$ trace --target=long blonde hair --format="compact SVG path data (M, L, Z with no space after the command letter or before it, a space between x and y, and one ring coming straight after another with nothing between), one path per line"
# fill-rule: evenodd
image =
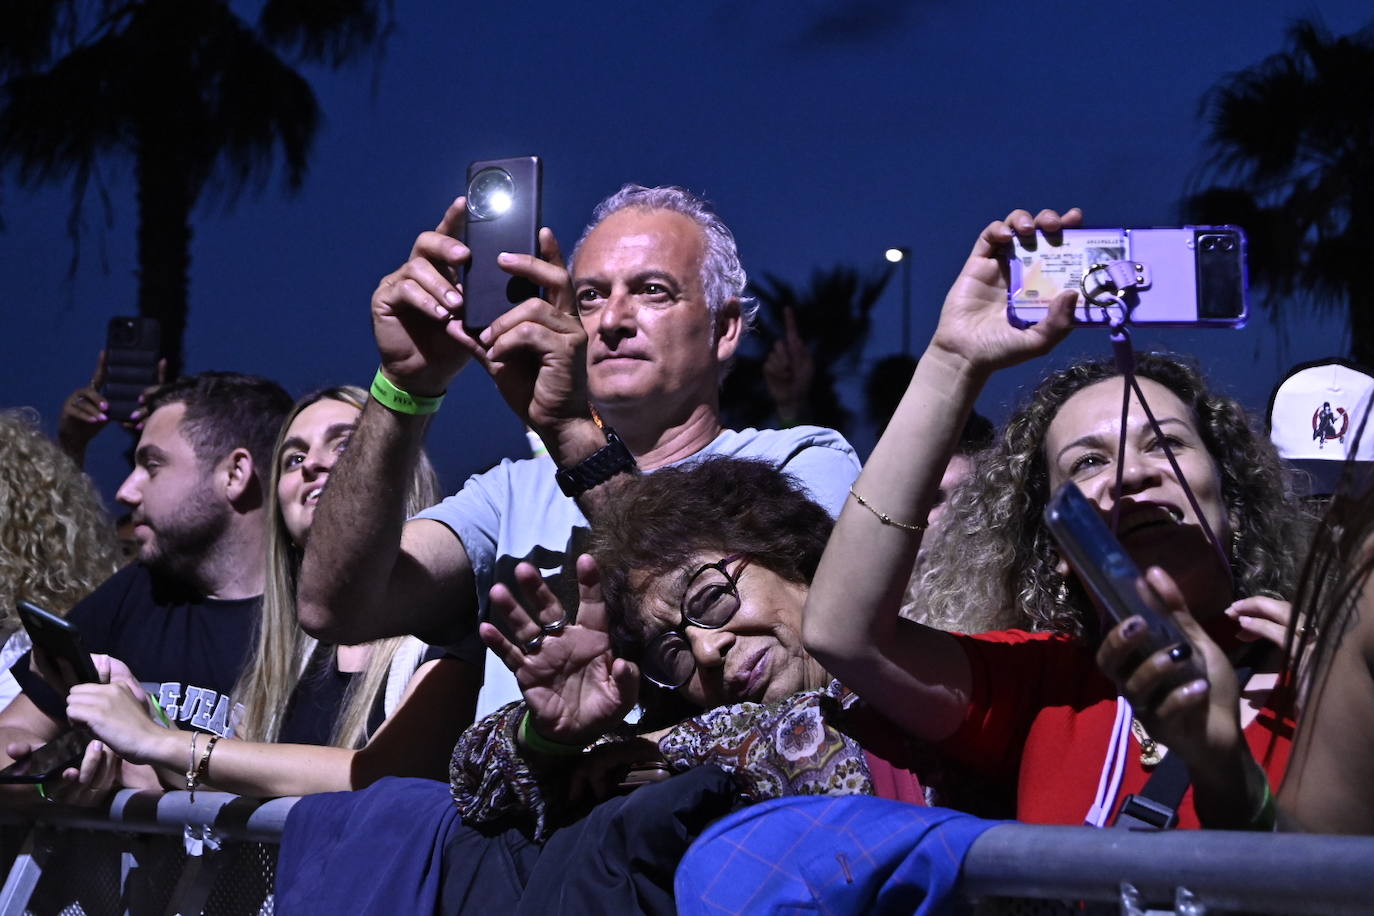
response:
M25 408L0 410L0 643L15 628L12 610L18 600L26 600L61 616L118 569L119 549L114 525L92 483L75 462L39 429L35 412Z
M270 742L278 739L290 698L319 643L299 628L295 594L302 553L287 531L277 496L282 467L281 459L290 425L304 409L321 400L330 399L363 409L368 393L355 386L337 386L316 392L299 399L283 422L275 444L267 491L270 525L267 543L266 581L254 656L240 677L234 694L244 706L243 716L234 733L241 739ZM402 636L373 641L366 669L350 681L329 739L332 746L355 748L367 743L367 720L385 683L392 662L401 648L415 638ZM429 458L422 451L407 490L405 508L408 516L439 501L439 483Z

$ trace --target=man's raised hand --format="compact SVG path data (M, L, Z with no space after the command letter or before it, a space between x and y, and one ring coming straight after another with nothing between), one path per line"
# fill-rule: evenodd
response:
M434 230L421 233L416 239L406 264L382 279L372 298L373 325L384 372L392 382L413 395L436 396L446 390L451 380L481 346L462 329L463 293L459 277L471 253L461 241L466 221L466 201L461 196L451 204Z
M545 291L546 298L531 297L496 318L480 336L486 351L479 357L495 381L504 399L521 420L548 439L555 438L560 424L587 418L586 367L587 335L577 315L570 278L556 238L547 227L539 232L540 257L502 252L497 263L507 273L526 280Z

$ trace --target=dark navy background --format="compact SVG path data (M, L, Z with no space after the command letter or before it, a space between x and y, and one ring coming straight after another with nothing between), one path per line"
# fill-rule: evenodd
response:
M982 225L1014 206L1083 206L1092 224L1176 224L1176 204L1204 162L1199 100L1218 79L1280 49L1288 22L1315 9L1311 3L1214 0L1206 4L981 3L847 0L460 4L399 0L397 30L378 70L309 71L326 115L305 188L295 199L281 198L275 179L262 197L244 196L231 214L213 198L196 213L187 369L230 368L276 376L294 393L332 382L368 383L376 364L367 304L378 279L401 263L417 231L432 226L461 187L468 160L538 152L545 159L545 221L570 246L594 203L626 181L683 184L712 198L738 235L747 270L802 282L817 265L877 266L890 244L913 248L913 338L917 352L931 331L944 291ZM68 280L67 189L19 190L7 176L0 208L0 405L30 404L52 424L65 394L89 378L108 316L135 311L135 208L128 164L103 172L115 212L108 228L97 196L87 201L79 270ZM1345 350L1343 323L1300 313L1275 326L1261 310L1246 330L1141 334L1140 342L1203 352L1214 376L1249 405L1262 410L1274 380L1293 362ZM448 486L505 456L527 453L521 430L477 366L458 379L431 433L431 450ZM108 496L121 478L125 436L109 430L93 443L88 465ZM870 362L900 347L900 284L887 292L867 357ZM978 406L999 420L1021 384L1044 369L1044 362L996 377ZM1339 34L1363 25L1369 6L1344 0L1320 5L1327 26ZM1080 331L1051 360L1107 350L1102 335ZM866 454L872 435L863 429L853 438Z

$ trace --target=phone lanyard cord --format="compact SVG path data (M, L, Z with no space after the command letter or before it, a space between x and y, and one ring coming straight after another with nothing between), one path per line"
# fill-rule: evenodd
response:
M1110 318L1110 338L1117 367L1124 380L1122 407L1112 505L1109 524L1112 531L1117 533L1124 476L1126 443L1131 391L1134 391L1142 409L1206 537L1216 553L1229 578L1234 581L1231 561L1205 516L1164 435L1146 399L1135 374L1135 355L1126 321L1127 310L1124 303L1118 299L1122 314Z

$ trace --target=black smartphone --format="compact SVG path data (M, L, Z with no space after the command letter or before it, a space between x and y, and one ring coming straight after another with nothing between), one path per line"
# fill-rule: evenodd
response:
M78 730L71 730L36 749L28 757L17 761L0 771L0 783L41 783L58 778L64 770L77 764L80 760L90 739L88 735Z
M1237 226L1190 226L1170 228L1067 228L1052 240L1037 232L1033 237L1015 239L1010 260L1009 321L1022 328L1043 319L1051 302L1065 289L1081 292L1074 314L1074 324L1105 326L1119 309L1084 300L1084 290L1100 303L1112 301L1103 294L1120 294L1132 324L1179 327L1242 327L1248 318L1246 236Z
M85 648L76 625L44 610L26 601L18 601L17 606L18 616L30 637L35 648L42 650L63 676L71 678L71 683L98 683L100 678L89 652ZM59 685L52 685L55 690L59 689Z
M471 334L476 335L512 306L538 295L538 287L529 281L509 275L497 265L497 255L504 252L538 255L538 232L541 219L542 165L538 156L472 162L468 168L466 197L467 207L465 242L471 253L463 278L463 326Z
M128 422L133 411L139 407L139 396L148 388L157 384L161 344L159 323L156 319L141 317L115 317L110 320L107 329L105 352L106 378L102 393L109 405L106 415L118 422Z
M1148 654L1175 646L1186 646L1188 654L1185 661L1195 669L1195 677L1204 676L1191 643L1173 620L1158 612L1140 593L1142 573L1107 525L1099 512L1074 483L1068 481L1055 493L1043 512L1046 525L1074 571L1096 599L1113 626L1132 616L1139 616L1145 621L1149 635Z

